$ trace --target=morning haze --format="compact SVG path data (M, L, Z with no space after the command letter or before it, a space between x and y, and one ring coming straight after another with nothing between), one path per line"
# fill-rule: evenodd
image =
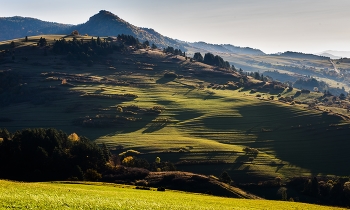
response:
M6 3L5 7L0 8L0 12L2 17L17 16L33 17L43 20L62 23L76 24L86 22L90 16L100 10L105 9L112 12L132 24L138 26L152 28L164 35L186 41L204 41L209 43L222 44L226 43L241 46L247 46L260 49L267 53L283 52L288 50L300 52L315 53L327 50L347 51L350 46L348 38L349 30L346 26L350 15L347 11L350 6L350 2L345 0L324 1L310 0L299 0L289 1L267 0L262 1L252 0L184 1L159 1L155 0L145 1L140 0L128 1L119 1L101 0L97 5L95 1L88 0L83 3L79 1L50 1L50 5L44 0L27 1L15 0ZM41 8L39 13L37 8Z

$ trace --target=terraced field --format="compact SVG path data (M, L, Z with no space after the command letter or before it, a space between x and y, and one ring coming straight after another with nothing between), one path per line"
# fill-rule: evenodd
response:
M0 121L0 126L12 131L29 127L54 127L70 133L86 136L98 143L105 143L113 151L115 147L121 145L125 150L132 149L142 152L141 157L151 160L158 156L165 160L176 162L186 160L196 160L201 161L220 160L220 164L179 165L177 169L218 176L225 169L235 180L243 181L248 177L253 177L258 180L273 179L278 176L285 178L302 175L349 175L350 169L344 166L350 161L347 152L350 146L347 136L350 130L349 122L338 116L309 109L307 104L292 105L269 99L270 94L262 92L259 98L248 90L229 90L222 87L227 81L238 80L235 76L200 75L201 71L213 72L214 68L203 64L192 63L184 58L167 55L157 50L153 51L139 50L127 55L118 53L111 54L107 64L96 64L92 67L68 65L60 56L50 54L43 59L42 51L36 49L28 55L28 62L20 61L1 65L0 70L12 70L21 74L29 74L26 86L43 89L38 96L39 104L29 102L16 103L0 108L0 116L12 121ZM308 101L320 96L317 92L298 96L297 100ZM164 78L164 72L174 72L181 76L174 79ZM248 147L259 149L259 154L247 154L242 149ZM285 90L280 92L282 96L295 95L295 90L289 92ZM153 114L152 109L161 109L160 114ZM217 84L216 88L208 87L210 83ZM137 95L132 98L123 97L129 95ZM62 84L65 78L69 84Z

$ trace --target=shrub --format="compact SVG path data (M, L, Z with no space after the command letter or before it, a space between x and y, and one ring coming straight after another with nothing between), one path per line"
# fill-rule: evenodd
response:
M145 180L136 180L135 185L138 186L147 186L148 184L149 183Z
M158 156L157 158L156 156L155 163L159 164L161 160Z
M117 107L117 112L122 113L123 112L123 108L120 106Z
M133 168L121 166L116 166L118 167L109 170L105 172L101 181L108 182L114 182L117 180L141 180L145 179L145 177L149 175L149 170L142 168Z
M69 140L74 141L79 141L79 136L75 133L73 133L69 135L68 138Z
M281 196L281 200L286 201L287 201L287 188L283 187L281 187L277 192L277 194Z
M68 181L79 181L78 177L71 177L66 180Z
M159 187L158 186L157 191L165 191L165 188L163 187Z
M134 158L132 156L129 156L125 157L122 161L122 165L129 167L134 165Z
M74 30L74 32L73 30L71 34L75 36L78 36L79 34L80 33L76 30Z
M275 180L275 181L279 186L281 184L282 178L280 177L276 177Z
M246 147L242 150L246 152L246 153L257 154L259 153L259 150L254 148Z
M84 176L85 180L90 181L97 181L102 178L102 175L95 170L93 169L89 169L85 172Z
M280 85L274 85L274 89L277 90L283 90L286 88L284 86Z
M311 92L312 91L305 89L303 89L299 92L307 94Z
M225 171L220 175L220 181L225 182L223 183L231 184L232 180L228 173Z
M146 190L150 190L150 187L140 186L138 186L134 189Z
M174 164L170 162L162 162L156 163L156 162L152 164L151 169L154 171L160 172L163 171L176 171L176 168Z
M172 72L167 72L164 74L164 78L173 78L173 79L178 77L178 75L176 73Z

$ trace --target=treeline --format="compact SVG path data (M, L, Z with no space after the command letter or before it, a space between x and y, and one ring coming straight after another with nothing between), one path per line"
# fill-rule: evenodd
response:
M25 129L11 133L5 129L0 129L0 179L6 179L24 181L40 181L69 180L78 181L78 180L115 182L117 180L122 181L133 180L134 176L139 177L139 173L148 174L149 170L156 171L171 171L176 170L175 166L169 162L160 161L158 156L154 162L149 163L147 160L135 157L141 153L133 150L124 151L121 149L117 151L122 153L112 155L104 143L100 146L94 143L85 137L80 137L74 133L69 135L61 131L51 128L47 129L39 128L37 129ZM135 174L130 173L135 172Z
M260 72L246 72L246 75L249 76L253 77L254 79L263 81L267 81L269 79L266 77L263 76L265 75L258 73Z
M291 179L287 184L287 188L293 188L296 192L300 193L305 196L316 199L319 204L337 206L342 206L349 207L350 203L350 182L348 177L328 178L316 178L296 177Z
M140 43L138 39L131 35L128 35L122 34L117 36L117 40L121 42L124 46L123 47L126 45L131 46L136 46L140 45Z
M73 40L68 41L64 39L57 40L54 44L52 49L55 54L67 55L67 61L86 61L91 63L96 60L97 60L101 57L105 56L112 53L116 48L109 42L105 40L107 39L101 40L99 36L96 40L93 37L89 40L82 40L84 39L79 40L74 37L73 36Z
M194 54L193 59L199 62L201 62L210 65L216 66L220 68L230 69L231 67L229 62L228 61L224 61L223 58L217 55L214 56L212 53L206 53L204 57L204 59L200 52L198 52Z
M69 179L76 180L88 179L93 176L104 170L106 163L109 158L108 150L104 146L104 149L84 137L79 138L76 134L68 135L64 132L53 129L44 129L27 129L11 133L6 130L0 130L0 179L7 179L29 181L67 180Z
M315 78L302 79L300 78L294 82L293 86L299 88L304 88L308 87L310 90L310 88L314 88L316 87L319 91L328 90L329 88L329 87L326 82L316 80Z
M55 54L66 55L66 59L71 62L78 61L87 62L88 65L92 65L94 61L96 61L105 58L109 54L111 54L115 51L119 52L123 52L127 51L132 48L139 49L146 48L150 46L148 41L141 43L138 39L131 35L122 34L117 36L117 40L109 37L101 39L100 37L88 39L81 39L79 40L75 37L71 40L62 39L56 40L53 46L52 50ZM42 47L45 40L40 39L38 45ZM151 48L155 49L158 47L154 44L152 44Z
M170 53L176 55L182 56L186 56L184 51L183 53L181 49L175 49L172 47L168 46L168 47L163 49L163 52L166 53Z

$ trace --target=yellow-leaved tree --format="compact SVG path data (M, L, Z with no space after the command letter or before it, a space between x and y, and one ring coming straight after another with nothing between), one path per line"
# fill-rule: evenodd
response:
M69 140L74 141L79 141L79 136L75 133L73 133L69 135L68 138Z
M125 157L122 162L123 165L126 166L132 166L134 162L134 158L131 156L127 156L129 157Z

